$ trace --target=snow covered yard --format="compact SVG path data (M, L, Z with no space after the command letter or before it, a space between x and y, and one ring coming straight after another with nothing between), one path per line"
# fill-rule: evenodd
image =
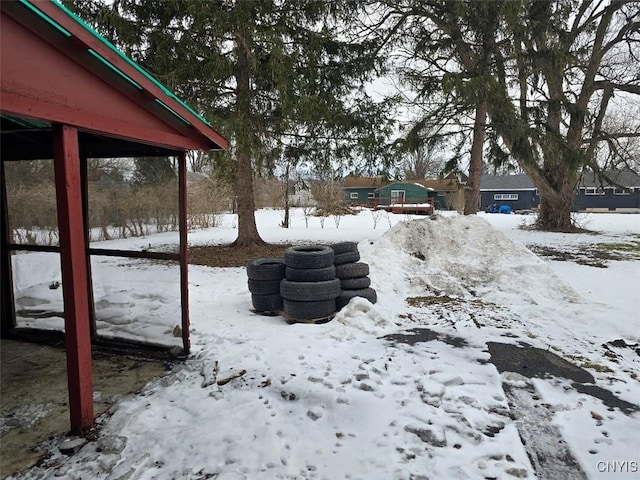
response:
M638 290L640 271L637 257L624 251L618 260L602 260L607 268L536 256L528 247L540 246L580 252L594 244L635 245L640 241L640 217L633 215L604 214L581 216L582 226L602 233L570 235L534 232L517 228L534 220L530 216L481 214L472 218L443 213L435 219L388 214L376 219L370 211L325 222L323 229L315 217L306 222L300 209L294 211L291 229L280 229L281 211L257 211L258 228L265 241L325 243L356 240L363 260L370 264L372 285L379 292L377 305L357 298L325 325L289 325L281 318L252 314L245 269L190 266L190 288L193 356L169 375L150 383L142 394L123 400L99 421L99 437L68 458L58 452L56 438L50 442L51 458L15 479L61 478L128 479L300 479L491 479L536 478L534 467L518 431L535 410L542 411L577 461L575 478L629 478L639 474L640 412L633 409L640 398L640 324ZM612 403L586 393L585 386L561 377L541 378L499 371L491 362L487 342L532 346L556 354L592 374L596 386L630 409L607 406ZM235 237L235 217L227 216L220 227L190 233L189 244L228 243ZM515 408L513 392L533 390L531 410ZM159 236L142 241L165 244L168 238ZM148 268L150 281L158 275Z

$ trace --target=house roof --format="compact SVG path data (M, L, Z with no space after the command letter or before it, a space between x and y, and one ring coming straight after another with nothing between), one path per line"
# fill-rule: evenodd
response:
M492 175L482 175L480 182L480 191L486 191L519 190L533 190L536 188L534 184L528 176L524 174L519 174L515 175L504 175L500 176ZM584 187L598 187L609 184L605 177L610 178L613 182L626 187L640 187L640 175L628 169L617 171L612 171L604 172L604 176L599 176L590 171L584 172L579 182L579 186Z
M393 182L380 188L391 187L401 185L416 185L431 191L448 192L456 192L461 189L461 185L457 179L416 179L414 180L404 180Z
M372 177L362 177L350 176L345 178L343 184L343 188L379 188L385 184L384 178L382 176Z
M483 191L518 190L535 190L536 187L528 176L524 174L517 174L513 175L482 175L480 181L480 190Z
M446 192L455 192L459 190L461 186L457 178L447 178L445 179L427 179L415 180L412 182L422 185L435 191Z
M597 187L609 185L609 182L603 177L607 177L617 184L626 187L640 187L640 175L628 169L617 171L610 171L604 172L604 176L598 176L590 171L584 173L579 184L580 186L593 187Z
M469 179L469 178L465 173L461 172L451 172L444 176L445 179L455 179L459 181L461 183L467 183Z
M404 185L404 186L409 185L414 185L423 188L427 190L432 190L432 189L424 185L417 180L406 180L402 181L403 180L399 181L392 182L379 188L378 190L389 188L392 188Z
M227 141L203 118L144 70L57 1L20 0L12 2L0 2L2 25L0 93L2 115L2 156L9 159L50 158L51 127L54 122L78 127L82 154L97 157L103 156L168 155L177 151L227 149Z

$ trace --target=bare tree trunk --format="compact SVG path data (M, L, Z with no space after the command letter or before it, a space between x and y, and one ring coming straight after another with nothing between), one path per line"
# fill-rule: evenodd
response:
M545 181L537 184L540 191L540 196L541 200L538 218L536 223L537 227L543 230L569 232L575 229L571 216L572 206L575 195L576 173L569 167L565 164L558 164L554 171L548 174L548 178L553 180L554 186L545 177Z
M290 162L287 161L285 171L284 201L284 218L282 224L282 228L289 228L290 218L289 191L290 187L290 181L289 177L290 171Z
M249 139L251 135L250 117L251 111L250 68L248 46L248 41L243 32L236 32L236 53L238 57L235 74L237 83L236 90L236 114L238 125L236 132L237 147L236 186L237 211L238 219L238 237L232 246L243 247L266 243L259 236L255 220L255 205L252 164L250 156Z
M553 191L553 194L542 194L539 215L536 225L541 229L547 231L554 231L569 232L576 229L571 220L571 210L566 207L567 203L567 196Z
M283 229L284 228L289 228L290 224L290 212L289 197L288 193L285 194L284 203L284 216L282 224ZM287 182L287 190L288 188L288 180Z
M465 195L464 215L472 215L477 213L478 209L480 194L480 180L483 164L483 150L485 137L486 117L488 108L485 100L481 100L477 105L473 131L473 137L470 155L469 178Z
M254 214L255 208L252 167L250 157L245 153L239 152L237 162L237 190L236 194L237 200L238 232L238 236L232 246L242 247L265 243L261 238L258 233Z

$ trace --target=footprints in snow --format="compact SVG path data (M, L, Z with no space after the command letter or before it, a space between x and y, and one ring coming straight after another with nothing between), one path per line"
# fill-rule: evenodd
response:
M322 443L322 448L344 453L368 444L387 450L391 456L397 455L398 472L405 474L422 471L433 462L436 449L445 457L461 461L474 451L473 461L459 476L481 473L503 475L508 470L523 478L530 472L520 459L504 445L511 443L509 436L514 434L507 399L491 387L500 388L499 378L491 385L492 374L490 365L474 364L470 371L452 371L450 363L437 360L439 351L428 345L416 345L410 349L392 347L374 357L324 352L307 352L298 356L290 370L278 368L278 376L271 375L269 366L263 362L258 352L254 352L256 364L242 364L249 372L263 370L263 375L248 375L234 387L244 390L257 387L259 403L263 408L266 429L280 441L280 455L270 461L287 466L278 459L288 459L300 446L296 431L280 430L284 418L289 425L307 425L313 429L314 423L334 426L333 430L320 428L318 432L334 432L333 442ZM360 430L349 419L369 410L381 412L371 417L370 429ZM313 469L305 469L305 476L300 471L300 478L314 477ZM408 361L426 368L404 369ZM332 362L339 357L343 365L334 371ZM455 472L442 471L442 475L451 477ZM492 451L492 456L479 453Z

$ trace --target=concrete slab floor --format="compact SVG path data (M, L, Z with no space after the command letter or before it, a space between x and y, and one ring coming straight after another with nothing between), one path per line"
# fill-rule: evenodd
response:
M35 465L45 453L38 450L38 445L49 438L66 434L70 427L65 352L61 345L49 346L19 341L2 339L0 345L0 479ZM166 361L135 358L127 356L94 352L92 358L94 393L94 413L96 417L104 413L121 397L138 391L153 378L167 374L169 366Z

